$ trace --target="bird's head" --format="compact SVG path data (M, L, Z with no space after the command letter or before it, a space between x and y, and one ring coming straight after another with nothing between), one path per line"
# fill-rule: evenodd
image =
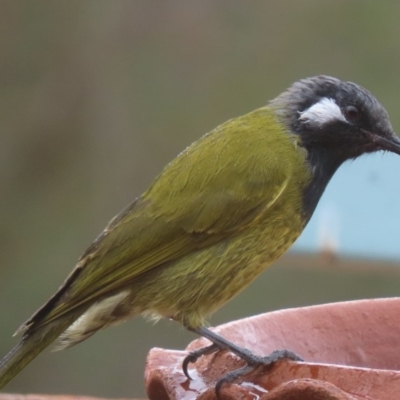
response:
M335 170L343 161L355 158L365 153L369 153L380 150L390 151L400 155L400 141L393 131L388 114L385 109L370 92L354 83L344 81L328 76L317 76L295 82L290 88L271 102L271 106L275 109L277 114L290 131L300 136L302 144L306 149L313 164L320 162L325 158Z

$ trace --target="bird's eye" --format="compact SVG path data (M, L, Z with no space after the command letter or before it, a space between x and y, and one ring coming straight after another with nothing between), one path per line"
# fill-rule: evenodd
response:
M347 120L349 121L353 121L357 119L360 115L360 112L358 108L352 105L349 105L344 108L344 114Z

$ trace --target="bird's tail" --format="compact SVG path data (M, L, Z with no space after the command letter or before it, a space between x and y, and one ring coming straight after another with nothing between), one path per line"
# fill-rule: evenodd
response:
M59 319L45 325L35 330L26 332L21 340L0 362L0 389L1 389L42 351L60 336L72 323L76 319L76 315L69 316L65 316L62 320Z

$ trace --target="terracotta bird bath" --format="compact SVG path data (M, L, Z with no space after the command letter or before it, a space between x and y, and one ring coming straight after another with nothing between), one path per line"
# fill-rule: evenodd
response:
M214 330L228 339L261 355L266 355L277 349L288 348L304 358L305 362L281 361L269 369L261 367L232 384L225 384L220 391L220 399L297 400L400 400L400 298L391 298L338 303L272 312L233 322L218 327ZM186 352L155 348L151 350L148 356L145 376L147 393L151 400L187 400L192 399L211 400L216 398L214 389L216 381L227 372L242 366L244 362L226 351L203 357L190 366L189 373L193 379L189 381L183 374L181 366ZM186 350L190 350L210 344L206 339L198 339L191 343Z

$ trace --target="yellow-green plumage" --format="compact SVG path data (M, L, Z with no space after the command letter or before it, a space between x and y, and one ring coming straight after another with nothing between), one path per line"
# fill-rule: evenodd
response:
M130 295L114 313L120 318L142 313L173 318L186 326L197 327L204 323L204 318L218 308L248 284L265 268L285 251L300 234L305 223L301 217L301 193L310 176L304 150L297 146L298 138L283 130L270 108L264 107L246 115L226 122L193 144L168 165L152 185L121 217L117 216L85 257L80 276L71 285L65 299L38 322L38 327L69 313L79 306L86 305L123 289L129 289Z

